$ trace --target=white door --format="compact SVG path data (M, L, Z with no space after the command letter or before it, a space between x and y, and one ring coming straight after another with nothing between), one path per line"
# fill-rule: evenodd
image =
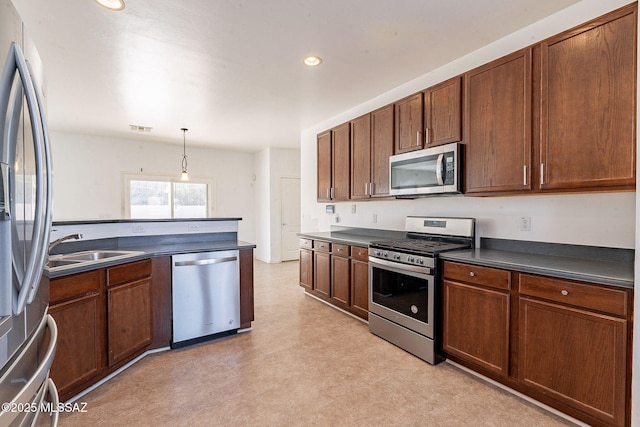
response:
M300 218L301 214L300 193L300 178L281 177L281 232L282 252L281 257L282 261L297 260L299 257L299 249L297 233L300 233Z

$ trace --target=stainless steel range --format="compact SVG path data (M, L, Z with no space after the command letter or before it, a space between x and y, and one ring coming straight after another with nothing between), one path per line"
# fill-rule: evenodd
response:
M442 218L410 216L406 218L405 230L407 234L407 239L378 241L371 242L369 246L369 284L370 288L369 315L369 329L373 333L434 365L444 359L440 351L441 346L440 303L441 299L438 260L438 254L442 252L473 247L475 235L475 220L470 218Z

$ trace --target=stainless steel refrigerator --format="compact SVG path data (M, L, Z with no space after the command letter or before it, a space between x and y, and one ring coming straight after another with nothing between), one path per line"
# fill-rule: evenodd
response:
M0 0L0 65L4 59L0 79L0 405L0 426L17 426L41 424L57 425L58 394L48 374L55 352L57 333L55 322L48 312L49 290L48 279L42 277L47 255L51 222L51 164L49 143L45 120L44 76L41 62L34 45L29 39L20 17L10 0Z

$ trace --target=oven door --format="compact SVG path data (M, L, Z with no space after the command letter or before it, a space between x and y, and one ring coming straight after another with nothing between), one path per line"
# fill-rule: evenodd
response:
M420 267L369 257L369 281L370 293L369 310L373 313L425 336L434 338L434 277L429 267Z

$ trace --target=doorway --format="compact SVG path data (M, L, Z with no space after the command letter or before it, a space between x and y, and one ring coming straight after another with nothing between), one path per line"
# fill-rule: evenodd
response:
M281 195L281 257L282 261L296 260L299 259L299 248L297 235L300 231L301 203L300 200L300 178L286 177L281 177L280 181Z

